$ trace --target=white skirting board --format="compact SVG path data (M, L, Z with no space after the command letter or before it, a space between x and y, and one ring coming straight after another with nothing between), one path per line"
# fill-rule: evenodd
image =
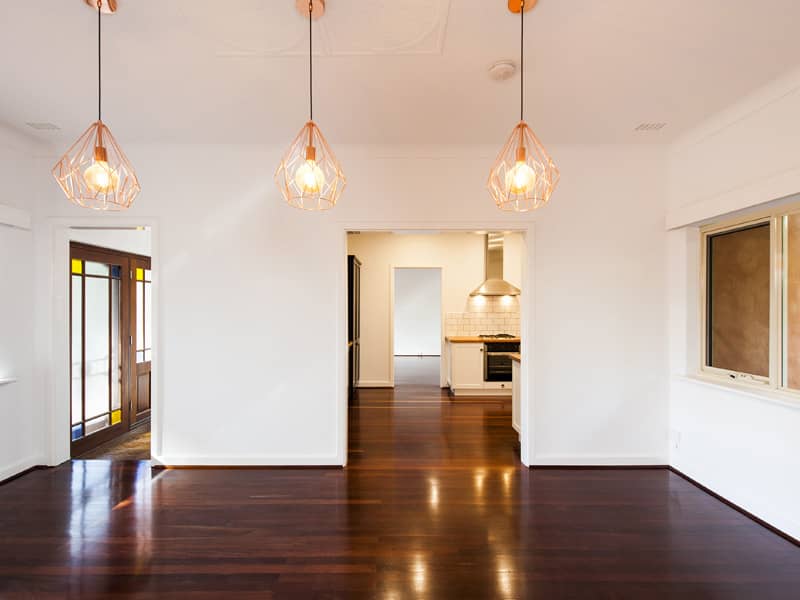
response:
M330 466L337 467L344 466L341 458L332 455L320 456L316 455L304 456L286 456L282 455L245 457L241 456L190 456L152 455L151 460L151 466L158 467L192 467L203 466L236 467L258 467L291 466Z
M588 454L584 455L567 455L539 454L534 456L531 462L531 467L542 466L665 466L669 465L669 461L666 457L629 455L631 456L592 455Z
M42 457L31 457L6 466L0 466L0 482L15 476L33 467L46 464Z
M394 386L392 382L386 381L370 381L360 380L357 385L358 388L393 388Z

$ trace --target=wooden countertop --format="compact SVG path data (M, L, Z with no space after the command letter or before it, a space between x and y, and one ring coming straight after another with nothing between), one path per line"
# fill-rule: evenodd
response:
M511 359L518 362L521 362L521 354L519 353L509 353L508 356L510 356Z
M446 341L453 343L516 343L521 342L521 338L517 337L511 338L486 338L478 336L446 336Z

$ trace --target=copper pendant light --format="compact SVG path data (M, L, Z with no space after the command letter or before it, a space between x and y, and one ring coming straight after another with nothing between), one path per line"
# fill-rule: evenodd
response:
M110 211L129 209L141 189L134 169L108 128L102 120L101 56L102 24L102 16L104 12L111 14L116 10L116 0L104 0L111 3L106 7L103 0L97 0L91 4L96 7L98 18L98 118L70 148L54 167L52 172L62 190L71 202L81 207Z
M534 0L517 0L512 4L509 0L509 9L520 14L520 121L515 127L495 162L490 172L487 185L489 192L498 208L508 211L525 212L537 209L547 203L558 183L560 176L558 169L540 141L524 119L524 14Z
M309 51L309 120L294 139L275 172L275 181L285 200L290 206L306 210L316 211L327 210L335 206L346 184L346 180L339 163L313 118L313 104L312 15L321 15L324 11L324 3L319 0L308 0Z

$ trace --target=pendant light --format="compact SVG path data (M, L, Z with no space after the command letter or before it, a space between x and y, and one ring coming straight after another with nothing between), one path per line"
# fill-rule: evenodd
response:
M534 210L546 204L549 200L559 180L560 174L552 159L548 154L542 144L524 119L524 17L526 0L521 0L519 4L520 22L520 121L515 127L499 155L490 172L487 187L498 208L509 211L522 212ZM516 6L511 10L515 12Z
M308 0L309 59L309 119L290 145L275 173L275 181L288 204L296 208L314 211L326 210L334 207L346 184L346 179L339 163L317 125L313 119L313 54L312 15L317 1L317 9L320 13L324 12L324 3L320 0Z
M101 67L102 15L104 11L112 13L115 7L113 1L108 7L104 7L104 0L96 0L97 17L98 43L98 118L79 138L53 168L52 172L62 190L70 201L78 206L100 210L123 210L129 208L141 189L135 171L108 128L102 121L102 78Z

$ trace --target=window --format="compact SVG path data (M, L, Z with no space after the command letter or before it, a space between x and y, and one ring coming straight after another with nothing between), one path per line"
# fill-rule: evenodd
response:
M152 349L152 311L151 270L142 268L136 268L136 308L137 314L136 321L137 325L136 340L136 360L137 364L143 363L151 361Z
M70 327L71 369L71 441L76 441L121 422L122 418L120 363L121 352L120 325L121 266L76 258L74 254L71 260Z
M766 222L709 235L707 239L707 329L706 365L711 367L765 378L769 376L770 267L770 224Z
M779 390L800 391L800 211L784 211L757 219L703 230L703 329L702 372L736 381L760 385Z

